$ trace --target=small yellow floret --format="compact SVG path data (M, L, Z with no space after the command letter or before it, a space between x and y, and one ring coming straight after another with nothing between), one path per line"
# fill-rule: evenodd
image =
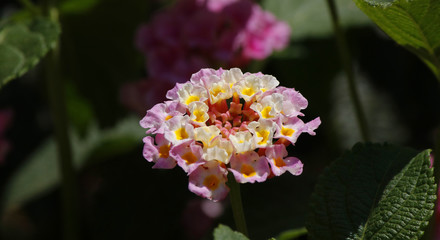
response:
M174 116L169 115L165 117L165 121L166 121L172 118Z

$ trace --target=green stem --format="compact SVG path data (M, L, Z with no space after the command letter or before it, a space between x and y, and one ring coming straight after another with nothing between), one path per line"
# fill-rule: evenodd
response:
M353 104L358 123L363 141L370 141L370 137L367 123L363 108L357 91L353 70L351 62L351 57L347 45L343 30L340 25L337 11L334 0L327 0L327 2L330 13L338 47L341 60L346 76L348 83L350 97Z
M234 220L236 225L237 230L242 233L246 236L248 236L247 228L243 209L239 183L237 183L233 175L232 173L228 174L228 185L230 189L229 196L231 202Z
M61 181L61 190L63 238L65 240L75 240L79 239L79 220L78 189L75 171L73 166L71 145L69 135L65 98L64 94L65 90L63 79L61 76L59 63L60 61L60 51L59 47L61 43L58 41L57 46L47 55L47 61L45 65L46 69L49 101L52 113L54 131L57 148L58 165ZM56 8L57 0L47 0L43 2L44 14L55 22L59 22L59 18L58 9Z
M64 91L64 85L59 70L59 50L57 46L55 49L48 54L46 65L47 83L49 102L51 108L53 121L54 132L57 145L57 153L59 169L61 180L61 191L63 222L63 239L68 240L73 240L78 239L78 219L79 215L78 210L77 183L75 173L72 162L72 154L68 131L67 116L66 111Z

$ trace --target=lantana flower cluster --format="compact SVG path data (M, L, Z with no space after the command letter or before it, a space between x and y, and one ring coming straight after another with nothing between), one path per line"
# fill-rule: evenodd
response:
M257 4L250 0L179 0L172 6L156 13L150 22L139 27L135 39L137 49L145 55L148 78L125 86L122 99L126 105L135 110L142 109L156 99L161 99L153 103L164 100L165 93L177 83L185 82L195 72L202 68L211 66L244 67L253 59L261 60L267 57L275 50L280 50L286 47L290 38L290 29L287 23L278 20L269 12L265 11Z
M146 133L151 135L144 138L143 156L149 161L155 163L153 168L169 169L179 165L189 176L189 190L200 196L216 201L223 199L228 194L227 175L230 171L238 183L262 182L269 178L288 172L294 175L300 175L304 166L297 157L288 157L286 147L296 142L300 134L304 132L315 136L314 130L320 125L319 117L305 124L299 117L304 115L300 112L307 107L308 102L300 93L291 88L280 87L277 79L271 75L243 73L237 67L229 70L203 69L192 75L189 82L178 84L165 95L170 100L157 104L147 112L145 117L140 121L141 126L147 129Z

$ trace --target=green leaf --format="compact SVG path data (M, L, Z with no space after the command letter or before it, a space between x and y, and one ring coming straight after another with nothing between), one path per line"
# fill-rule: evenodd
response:
M431 69L440 82L440 34L438 34L440 27L440 1L436 0L405 0L385 1L363 0L354 0L357 6L367 15L386 33L395 41L420 57L425 64Z
M12 209L16 206L20 206L51 190L59 184L60 178L58 171L56 148L55 141L51 138L44 143L25 163L21 168L16 171L7 184L4 194L1 200L4 204L2 208L5 210ZM86 137L81 139L73 130L70 135L73 155L74 166L77 170L81 169L87 164L91 164L90 159L99 160L129 151L142 144L142 137L145 136L145 131L139 125L139 118L131 117L122 121L113 128L106 130L101 130L95 125L90 128Z
M93 121L94 117L94 113L91 105L86 98L83 97L78 91L76 87L72 82L68 81L65 87L66 91L66 105L67 115L70 123L79 134L80 136L84 136L88 129L89 124Z
M11 76L17 75L23 66L25 62L25 57L21 51L20 51L16 48L8 44L0 44L0 79L8 79L10 75Z
M100 3L100 0L68 0L61 3L59 9L62 14L80 14L85 13L90 10L91 10Z
M429 219L433 212L434 203L436 198L436 186L429 160L429 154L430 150L426 150L414 157L416 153L414 150L389 145L367 144L358 144L353 147L352 151L345 154L331 165L318 180L315 191L312 195L308 219L306 225L311 237L317 239L417 239L423 234L423 230L427 225Z
M12 79L21 76L36 65L43 56L51 49L55 47L60 31L58 23L42 18L37 18L26 24L11 23L6 24L0 28L0 87Z
M290 240L298 238L307 234L307 229L304 227L300 228L285 231L280 234L277 238L279 240Z
M61 30L59 24L49 20L42 18L37 18L28 24L29 29L31 32L41 34L47 47L50 49L52 49L56 47L59 36L61 32Z
M322 0L265 0L261 3L264 9L273 13L278 18L287 22L291 26L293 40L300 40L306 38L326 37L333 34L333 29L329 12L326 2ZM336 0L336 4L340 18L341 25L344 27L358 27L371 24L371 21L355 5L351 0Z
M232 230L227 226L220 224L214 231L214 240L248 240L248 238L244 235L242 233L238 232Z
M16 47L20 51L22 52L25 57L25 63L21 70L20 70L19 74L37 63L39 58L48 50L44 41L44 37L40 34L31 32L25 25L15 25L4 28L0 34L0 43L5 44Z

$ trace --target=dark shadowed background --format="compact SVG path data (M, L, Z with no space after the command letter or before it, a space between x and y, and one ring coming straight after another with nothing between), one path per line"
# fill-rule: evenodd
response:
M134 47L134 34L141 23L148 22L156 12L170 4L170 1L136 0L119 1L115 0L65 0L69 3L61 16L62 32L60 43L61 81L65 82L66 108L74 141L74 154L79 155L77 177L79 189L81 239L212 239L212 229L220 223L234 227L231 210L227 199L220 205L224 212L215 218L206 217L200 209L202 199L188 190L188 178L181 169L165 170L154 170L142 155L142 137L145 130L137 125L142 116L129 110L121 103L120 90L124 83L138 80L146 76L144 56ZM298 157L304 164L303 174L297 177L287 174L262 183L241 185L244 207L251 239L267 239L287 230L304 226L308 200L318 176L326 166L361 139L350 103L343 73L324 1L315 0L295 1L259 1L263 8L292 25L292 36L289 46L283 51L275 53L263 61L252 61L243 71L261 72L275 76L283 86L292 87L301 92L309 101L303 120L308 121L320 116L322 121L316 136L302 135L294 147L289 147L289 155ZM417 57L396 44L383 33L348 0L340 0L339 3L356 74L356 79L374 141L395 143L421 150L433 147L433 135L440 121L440 90L438 82L429 70ZM14 117L4 135L12 147L0 167L1 225L0 239L61 239L61 217L58 182L47 161L55 155L51 153L52 123L48 103L43 60L37 67L22 77L9 83L0 90L0 109L11 109ZM7 0L0 3L1 13L4 17L22 7L17 2ZM31 161L42 161L34 167L34 175L25 174ZM18 173L29 177L12 184ZM7 199L19 199L12 203Z

